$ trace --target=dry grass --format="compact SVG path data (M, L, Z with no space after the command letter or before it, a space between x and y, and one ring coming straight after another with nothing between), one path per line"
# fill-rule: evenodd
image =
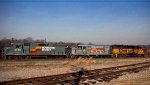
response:
M81 65L88 65L95 64L96 63L96 59L95 61L92 57L88 58L84 58L80 57L79 58L71 60L64 61L62 64L63 65L72 65L76 66Z
M85 69L89 70L105 68L114 66L130 64L135 63L147 61L150 61L150 58L130 58L120 59L110 58L112 59L101 58L93 59L92 57L88 58L79 57L78 59L54 59L40 60L22 61L0 61L0 81L6 80L10 80L18 78L25 78L36 77L52 75L61 74L76 71L78 71L78 67L83 67ZM114 84L117 85L119 84Z

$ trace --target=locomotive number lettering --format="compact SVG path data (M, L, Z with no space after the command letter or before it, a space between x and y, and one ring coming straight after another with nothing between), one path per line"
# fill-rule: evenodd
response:
M50 50L55 49L55 47L42 47L42 51L52 51Z
M21 49L17 48L15 49L13 50L15 51L21 51Z

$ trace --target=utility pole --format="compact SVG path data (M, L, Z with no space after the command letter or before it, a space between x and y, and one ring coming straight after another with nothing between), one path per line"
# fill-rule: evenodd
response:
M45 44L46 42L46 37L45 39Z

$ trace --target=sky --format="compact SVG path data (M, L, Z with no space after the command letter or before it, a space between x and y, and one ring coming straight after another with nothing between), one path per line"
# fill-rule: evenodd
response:
M89 43L89 42L97 44L127 44L138 45L136 44L146 45L150 44L150 36L149 38L150 30L150 0L0 0L0 39L7 38L15 38L20 39L24 38L31 37L35 40L38 39L46 39L51 42L57 42L61 41L66 42L76 42Z

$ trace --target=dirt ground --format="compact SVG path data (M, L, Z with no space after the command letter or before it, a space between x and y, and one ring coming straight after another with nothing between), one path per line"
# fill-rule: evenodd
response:
M0 61L0 81L6 81L10 80L27 78L44 76L60 74L71 72L73 72L72 68L76 67L75 66L79 67L83 67L85 69L98 69L103 68L116 66L123 65L131 64L136 63L148 61L150 61L150 58L128 58L112 59L114 58L108 59L104 59L100 58L102 59L92 59L92 63L90 60L83 59L77 60L50 60L52 59L47 60L43 60L19 61ZM98 85L150 85L150 75L146 75L149 74L150 74L150 69L146 69L148 70L140 71L143 73L129 74L125 75L120 77L117 79L110 82L102 82L95 84ZM139 75L143 75L142 77L140 76L139 78ZM129 77L129 76L133 76L133 77ZM125 78L121 78L124 77L125 76ZM136 78L133 78L134 76ZM126 77L127 75L127 79ZM138 83L137 81L138 79ZM144 72L145 71L147 72Z
M145 69L137 73L130 73L129 75L129 73L125 75L121 76L117 79L113 79L112 81L108 82L97 82L97 84L95 85L150 85L150 68L146 69Z

